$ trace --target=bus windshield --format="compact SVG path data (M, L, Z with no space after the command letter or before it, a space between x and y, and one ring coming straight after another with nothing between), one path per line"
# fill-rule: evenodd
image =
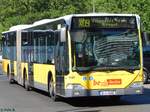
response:
M113 69L139 69L140 62L140 58L138 37L138 33L137 29L123 28L108 28L104 29L85 29L73 30L71 31L72 45L72 52L73 68L74 70L78 70L82 71L86 70L90 70Z

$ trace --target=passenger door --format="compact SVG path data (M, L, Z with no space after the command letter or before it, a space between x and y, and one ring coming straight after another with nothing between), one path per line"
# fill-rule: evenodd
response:
M62 94L64 93L63 89L64 91L64 74L65 76L68 72L69 67L67 66L69 66L68 62L69 64L68 60L69 60L68 56L67 43L68 42L61 42L60 37L60 32L61 34L60 30L57 30L55 33L55 49L54 53L55 51L54 55L55 61L56 77L56 93Z

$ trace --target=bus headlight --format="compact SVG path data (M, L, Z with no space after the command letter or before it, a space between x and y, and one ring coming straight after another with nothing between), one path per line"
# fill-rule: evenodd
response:
M79 84L68 84L66 88L67 89L80 90L86 89L81 85Z
M135 82L131 84L130 87L133 88L139 88L143 87L143 83L141 82Z

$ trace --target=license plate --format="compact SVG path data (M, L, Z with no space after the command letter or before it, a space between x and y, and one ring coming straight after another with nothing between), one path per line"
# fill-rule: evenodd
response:
M115 95L116 93L116 91L100 91L99 94L102 95Z

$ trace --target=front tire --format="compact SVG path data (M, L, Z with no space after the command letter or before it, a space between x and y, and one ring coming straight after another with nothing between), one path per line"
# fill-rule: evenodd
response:
M59 99L57 95L56 94L55 87L54 86L54 82L52 78L51 78L49 82L49 94L50 96L53 101L58 101Z
M145 85L148 81L148 73L145 71L143 71L143 81Z

